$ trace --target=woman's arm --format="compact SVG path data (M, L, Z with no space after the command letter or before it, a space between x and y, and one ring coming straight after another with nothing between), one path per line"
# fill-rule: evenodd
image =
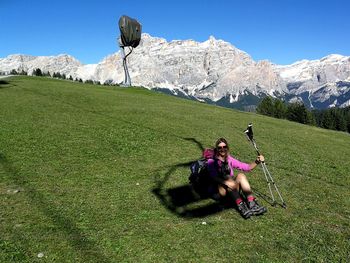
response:
M231 156L228 157L228 161L229 161L231 168L233 168L238 169L243 171L248 172L254 169L259 163L264 161L264 156L260 155L259 155L255 161L249 164L248 163L240 162L240 161L236 159Z
M262 155L258 155L260 156L257 156L256 160L253 162L249 164L250 168L250 170L254 170L252 169L256 168L256 166L262 162L264 162L264 156Z

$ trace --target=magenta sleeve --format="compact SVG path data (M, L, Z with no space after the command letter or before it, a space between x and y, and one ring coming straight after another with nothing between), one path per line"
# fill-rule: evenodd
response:
M251 171L250 166L249 164L242 162L240 162L240 161L236 159L231 156L228 156L228 161L231 167L237 169L247 172Z

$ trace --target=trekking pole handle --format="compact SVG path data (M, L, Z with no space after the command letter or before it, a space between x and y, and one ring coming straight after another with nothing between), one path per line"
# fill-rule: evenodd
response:
M261 155L254 139L253 136L252 123L249 123L247 128L244 132L248 140L249 141L251 142L256 151L259 157ZM264 163L266 162L262 162L260 163Z

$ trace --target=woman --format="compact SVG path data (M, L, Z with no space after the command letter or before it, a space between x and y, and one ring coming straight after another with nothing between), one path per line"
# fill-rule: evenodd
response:
M228 197L233 200L234 200L241 215L246 219L253 215L259 215L264 213L267 211L265 207L259 205L253 196L251 188L246 176L242 172L235 174L233 169L237 169L246 172L253 170L257 165L264 161L264 155L259 155L255 161L249 164L241 162L234 158L229 153L229 147L227 141L223 138L219 138L215 144L214 157L208 160L209 177L217 184L219 197ZM246 198L247 204L244 201L239 192L241 189Z

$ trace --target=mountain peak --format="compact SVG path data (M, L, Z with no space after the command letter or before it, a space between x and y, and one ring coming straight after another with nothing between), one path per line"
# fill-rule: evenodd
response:
M334 61L338 61L349 58L349 57L344 56L339 54L332 54L328 55L320 59L320 61L328 61L326 60L330 61L330 60Z

